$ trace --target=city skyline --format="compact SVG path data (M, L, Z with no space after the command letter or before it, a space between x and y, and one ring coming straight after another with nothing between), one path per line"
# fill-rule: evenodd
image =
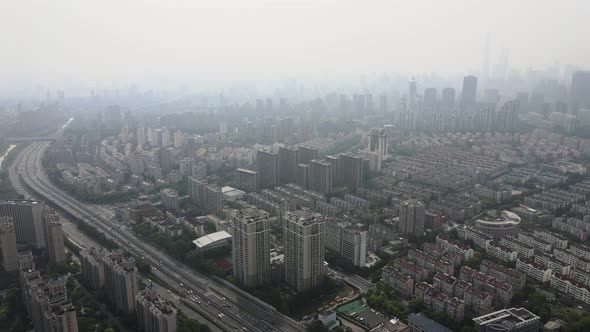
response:
M504 5L489 0L467 5L461 1L403 3L380 1L364 6L350 2L321 1L285 2L250 1L246 4L239 2L180 2L173 7L161 2L143 1L141 5L108 1L88 6L73 1L61 0L47 4L28 1L9 1L2 4L2 12L14 13L1 22L0 39L6 47L0 71L7 80L5 86L21 86L39 84L57 88L74 82L88 87L118 85L121 81L151 86L182 85L195 87L226 86L231 82L257 82L288 79L317 81L384 73L407 75L435 73L443 77L474 74L484 78L506 77L513 70L570 71L567 66L590 67L590 51L579 42L579 32L586 28L582 15L590 5L583 1L571 1L557 5L549 2L523 1Z
M134 0L87 3L71 0L7 0L0 3L0 41L4 46L0 71L0 270L0 329L21 332L187 332L353 332L590 331L590 51L583 39L590 3L582 0L554 1L376 0L368 2L325 0L217 0Z

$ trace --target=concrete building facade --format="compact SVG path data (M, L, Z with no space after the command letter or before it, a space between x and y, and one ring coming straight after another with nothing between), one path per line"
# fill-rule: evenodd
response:
M253 288L268 285L271 281L270 237L270 224L268 212L262 210L246 209L232 215L231 223L233 230L233 239L232 243L234 262L233 272L239 283L248 288Z
M285 275L286 281L300 292L320 285L325 277L324 256L324 232L325 226L324 217L320 214L312 213L307 210L297 210L299 211L287 212L283 220L284 236L284 247Z

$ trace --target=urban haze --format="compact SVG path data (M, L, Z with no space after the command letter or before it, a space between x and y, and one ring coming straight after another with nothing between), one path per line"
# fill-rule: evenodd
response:
M590 1L486 1L218 0L55 1L7 0L0 3L0 313L0 331L69 332L306 332L477 332L590 331L590 44L586 41Z

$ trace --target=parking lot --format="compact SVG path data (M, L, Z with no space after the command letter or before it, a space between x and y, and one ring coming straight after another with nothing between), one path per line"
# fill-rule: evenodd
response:
M367 310L365 310L358 315L359 319L363 319L362 322L366 324L370 328L372 328L376 326L381 323L386 322L389 320L387 316L376 311L372 311L372 309L367 308Z
M385 322L389 320L387 316L378 312L375 310L363 305L361 301L357 300L344 305L338 308L339 312L346 315L351 319L361 324L372 328L383 322Z

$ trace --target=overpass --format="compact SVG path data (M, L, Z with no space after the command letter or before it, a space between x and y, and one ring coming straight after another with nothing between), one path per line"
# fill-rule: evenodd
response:
M6 142L10 144L14 143L29 142L35 142L48 141L53 142L55 141L55 137L50 137L46 136L48 137L17 137L5 138Z

